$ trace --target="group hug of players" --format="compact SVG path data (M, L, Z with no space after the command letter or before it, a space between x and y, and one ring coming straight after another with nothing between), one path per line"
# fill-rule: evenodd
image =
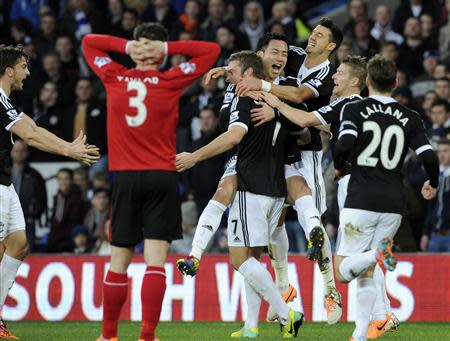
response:
M229 83L220 112L220 122L224 132L209 144L192 153L179 153L176 158L177 171L185 171L201 161L225 152L231 155L216 192L200 216L189 257L177 260L177 267L183 274L193 276L199 271L201 257L219 226L224 212L229 207L227 234L231 264L244 278L248 311L244 327L231 334L231 338L255 338L259 336L258 321L261 300L265 299L270 305L266 320L281 322L283 339L296 337L304 318L303 313L291 309L287 304L297 296L297 291L288 281L288 237L283 223L287 205L293 205L308 242L308 258L317 262L323 277L323 290L328 324L336 324L342 317L342 300L334 281L347 282L357 279L357 304L356 327L350 340L367 340L397 330L399 322L391 310L381 266L392 272L397 262L392 252L392 240L400 224L404 201L401 168L408 150L412 149L422 160L430 180L423 184L422 195L429 200L435 196L438 183L438 161L424 133L424 126L418 114L396 102L389 94L396 85L396 65L377 55L367 62L359 56L349 56L335 69L328 59L342 42L342 33L330 19L323 19L313 30L306 49L289 45L284 36L268 32L259 41L257 52L243 51L230 55L228 67L210 69L205 81L222 76ZM320 130L329 131L338 185L338 199L340 219L334 267L329 239L321 222L321 216L326 210L324 182L321 169L322 149ZM259 261L264 246L268 248L275 275L275 283L267 270ZM360 97L367 86L369 97Z

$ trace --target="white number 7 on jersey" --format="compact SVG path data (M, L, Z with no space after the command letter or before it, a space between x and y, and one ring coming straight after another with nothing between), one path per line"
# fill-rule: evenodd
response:
M128 82L127 91L136 90L137 92L136 96L130 97L129 100L129 107L133 107L137 109L137 113L135 116L125 115L126 121L128 126L135 127L141 126L145 121L147 117L147 109L144 103L145 97L146 99L147 89L143 83L135 81Z

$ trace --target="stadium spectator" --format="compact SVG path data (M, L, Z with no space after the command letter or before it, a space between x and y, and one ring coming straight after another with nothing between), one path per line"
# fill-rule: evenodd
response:
M93 177L92 180L92 188L93 190L100 189L110 189L111 187L110 182L109 184L108 172L106 171L102 171L100 172L96 172Z
M440 165L440 178L438 192L435 199L429 203L427 211L424 233L421 240L420 246L422 251L437 252L450 252L450 140L445 139L438 142L438 154Z
M108 0L109 20L110 27L109 30L111 32L118 31L120 27L122 16L124 9L124 1L122 0Z
M200 162L187 173L187 189L188 195L195 200L198 212L202 212L208 202L215 192L217 187L217 184L223 173L226 160L226 155L218 155L216 157ZM188 151L194 151L206 145L220 135L219 124L219 119L217 114L211 107L206 107L200 113L200 128L201 136L193 141Z
M368 13L367 3L363 0L350 0L347 5L347 12L349 17L349 21L345 24L343 28L343 32L344 36L352 36L354 29L354 25L356 21L365 18L369 20L370 27L374 26L373 25L373 21L369 18Z
M195 230L198 220L198 212L196 203L193 201L186 201L181 204L182 226L183 239L172 241L169 251L170 253L181 254L188 254L191 248Z
M100 150L101 159L89 169L90 179L97 171L103 171L107 169L107 161L106 157L107 151L106 122L106 110L104 106L93 98L93 92L91 79L85 78L80 78L76 83L75 91L76 95L75 102L68 107L64 113L64 118L62 125L63 136L70 140L77 135L80 130L86 133L87 139L87 143L97 145Z
M427 131L427 135L431 143L435 144L444 137L444 136L450 128L450 103L442 99L437 99L432 103L430 112L431 114L431 121L432 125L430 129Z
M354 54L353 49L353 47L351 39L346 37L344 39L339 47L336 52L337 62L338 60L339 64L348 56Z
M56 18L54 14L50 12L48 12L41 15L40 19L40 23L39 30L34 34L33 39L36 50L38 54L42 56L45 53L49 51L53 48L57 34Z
M13 38L16 44L22 43L25 39L31 39L32 33L32 28L30 23L27 19L23 18L19 18L11 24L11 30L10 28L12 38Z
M220 66L226 66L228 63L228 59L232 53L239 51L239 47L237 43L237 36L235 31L229 26L225 25L221 25L221 26L217 28L217 33L216 42L220 45L221 49L221 54L216 62L215 66L219 67Z
M68 78L75 79L79 77L80 72L80 68L78 62L78 58L75 49L74 42L71 36L67 34L61 34L56 37L55 45L54 48L60 59L61 67L64 71Z
M200 4L197 0L187 0L185 4L184 13L180 15L179 20L182 24L183 30L187 32L191 33L196 37L198 33L199 29L201 9Z
M131 8L125 8L122 13L120 25L116 28L111 31L117 36L121 37L125 39L132 39L133 31L139 22L139 14L135 9Z
M434 101L439 98L437 94L434 90L430 90L425 94L421 107L422 107L422 111L425 115L424 120L424 122L427 128L431 128L431 107Z
M354 45L354 50L355 54L368 58L372 57L374 55L378 52L379 48L379 44L370 34L370 23L368 19L363 16L362 18L356 19L353 26L353 30L352 34Z
M72 252L74 247L71 235L72 230L75 225L81 224L84 216L84 208L80 189L73 182L73 171L64 167L58 171L57 175L58 187L58 191L53 200L53 214L51 219L50 230L48 238L48 252Z
M439 39L438 32L437 32L434 18L429 14L425 13L420 16L421 30L422 34L422 38L424 41L426 46L430 49L438 49L438 37Z
M18 19L23 18L30 22L34 30L38 29L40 22L39 14L41 6L47 4L48 0L13 0L11 7L10 18L11 21L14 21Z
M420 19L413 17L406 20L403 33L405 37L405 41L403 43L400 47L400 58L403 70L407 72L413 79L423 73L422 63L423 59L423 54L428 48L424 43L421 33Z
M450 81L448 78L444 77L444 78L437 79L435 83L435 90L441 100L442 99L448 101L450 101Z
M91 202L92 207L88 210L84 218L83 222L84 226L86 226L90 240L95 242L104 233L106 221L107 221L110 213L109 208L110 201L109 190L102 188L98 188L93 191L93 196Z
M436 18L437 14L434 1L426 0L428 1L418 0L403 0L397 8L395 12L393 23L393 29L399 33L402 33L404 28L405 24L409 18L419 18L422 14L426 13L430 15L434 18Z
M441 27L439 33L439 46L441 58L447 63L449 63L450 61L450 6L450 0L446 0L445 3L445 7L447 11L448 15L447 19L446 24Z
M239 27L242 33L246 34L250 44L250 48L255 51L257 46L258 41L263 34L265 29L264 14L262 5L257 1L249 1L244 8L244 20Z
M98 255L110 256L111 254L111 245L109 240L110 228L110 221L109 218L105 223L104 225L104 229L99 237L96 242L95 246L94 253Z
M89 233L85 225L81 224L75 226L74 227L71 232L71 235L74 247L73 249L73 253L78 254L87 254L91 252L91 246L89 237Z
M225 24L226 25L230 25L230 27L236 27L236 25L232 19L227 15L224 0L208 0L208 16L204 21L201 26L200 37L203 40L211 41L215 41L217 36L217 32L218 28Z
M390 9L386 4L381 4L376 7L375 14L375 22L370 32L372 37L377 40L381 43L391 41L398 45L402 44L404 39L403 39L402 35L396 32L392 28L392 21Z
M433 74L433 78L436 80L443 78L448 78L447 75L447 69L448 69L446 64L438 63L434 69Z
M411 85L411 89L413 93L414 97L419 98L424 96L427 91L433 90L435 86L435 82L433 78L435 68L438 64L439 60L439 56L437 55L437 51L433 51L425 51L423 57L423 68L424 72L420 75L416 77Z
M81 192L82 198L84 205L84 206L87 211L90 207L91 205L91 199L93 194L91 189L89 187L89 182L88 171L86 167L82 166L79 167L73 170L73 180L74 184L78 186Z
M142 15L142 22L157 22L163 25L169 32L169 37L174 40L179 34L182 29L182 25L179 21L179 16L177 12L173 6L170 0L153 0L147 8Z
M295 27L295 23L293 21L289 11L289 4L285 1L276 1L272 7L272 17L268 21L267 26L271 26L275 23L279 23L282 25L284 33L290 42L295 43L297 36Z
M21 140L16 140L11 151L12 166L11 173L11 180L19 197L25 219L27 237L31 252L35 251L35 241L36 237L35 232L37 223L43 214L47 215L47 193L44 179L38 171L31 167L28 162L28 157L29 153L27 144Z

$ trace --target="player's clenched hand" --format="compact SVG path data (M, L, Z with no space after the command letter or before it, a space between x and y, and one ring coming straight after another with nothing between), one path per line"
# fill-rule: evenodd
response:
M267 104L263 102L261 107L258 107L251 110L251 119L255 127L257 127L265 123L270 121L275 118L275 113L274 109Z
M69 144L68 151L67 155L71 158L82 162L86 164L86 165L90 165L96 162L100 158L99 149L96 145L90 145L86 144L86 135L81 130L79 135L73 142Z
M433 199L436 195L437 191L437 188L433 188L430 184L430 182L428 179L423 185L421 192L424 199L429 200Z
M127 50L128 54L130 57L135 63L142 62L145 60L144 50L143 45L141 42L133 40L129 42L127 46Z
M216 79L223 76L226 76L226 68L224 67L218 67L211 69L206 75L204 81L205 85L208 85L211 80L212 79Z
M274 108L276 108L282 103L280 99L276 96L270 93L266 92L262 92L261 97L262 95L262 99L269 105Z
M262 82L263 81L253 78L245 78L237 84L236 90L236 94L240 96L245 96L248 91L253 90L261 90Z
M154 62L158 62L163 60L165 56L165 50L164 43L163 41L151 40L144 38L140 38L139 41L142 45L144 56L146 60L150 60Z
M195 158L193 153L183 152L176 155L176 160L175 165L178 172L182 172L187 170L193 167L197 162L196 158Z

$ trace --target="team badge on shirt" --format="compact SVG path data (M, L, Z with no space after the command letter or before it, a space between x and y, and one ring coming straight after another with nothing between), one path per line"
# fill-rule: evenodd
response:
M104 57L96 56L94 60L94 64L100 68L101 68L105 65L113 61L108 57Z

